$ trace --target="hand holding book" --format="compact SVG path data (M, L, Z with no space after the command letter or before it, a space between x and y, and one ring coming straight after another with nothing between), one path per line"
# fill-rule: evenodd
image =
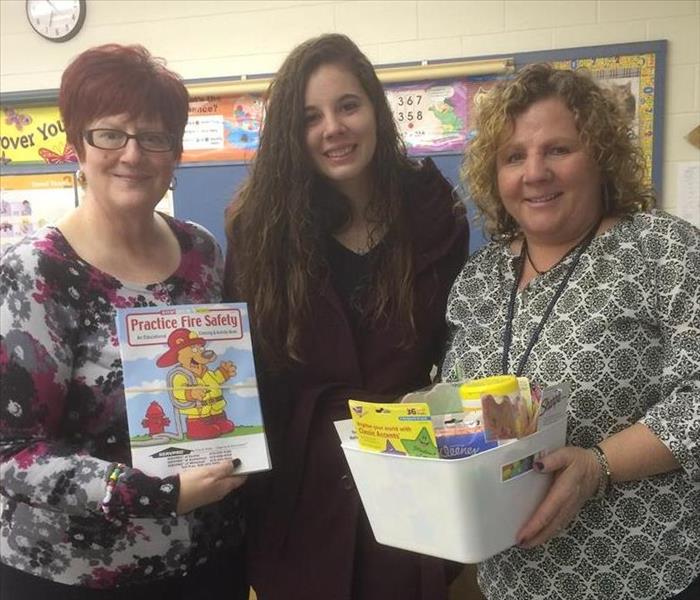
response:
M177 514L184 514L202 506L219 501L231 492L244 484L247 476L236 476L236 472L241 463L238 458L232 461L223 461L214 465L188 469L180 473L180 493L177 505Z

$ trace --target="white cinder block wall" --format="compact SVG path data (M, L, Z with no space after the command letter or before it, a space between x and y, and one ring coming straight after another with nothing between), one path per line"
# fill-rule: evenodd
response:
M61 72L71 58L88 47L107 42L142 43L154 53L167 59L169 65L187 79L213 78L274 72L290 49L304 39L326 32L345 32L357 42L375 64L462 57L663 39L669 40L667 75L664 187L660 204L672 212L676 203L676 175L679 162L700 160L700 152L684 139L689 131L700 123L700 0L597 0L337 1L115 0L87 0L88 10L85 26L75 39L59 45L44 40L34 33L25 19L25 0L0 0L0 91L5 92L58 88Z

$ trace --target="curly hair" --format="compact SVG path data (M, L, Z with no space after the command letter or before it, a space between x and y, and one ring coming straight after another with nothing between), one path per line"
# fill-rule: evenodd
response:
M63 72L59 94L58 102L68 141L75 149L80 158L84 159L83 131L89 123L101 117L125 113L134 118L141 116L161 118L164 128L176 138L175 158L179 159L182 153L182 139L188 118L189 104L189 94L181 78L175 73L166 68L163 60L153 57L145 47L138 45L107 44L88 49L77 56Z
M515 120L536 102L553 97L560 98L572 113L581 142L600 169L603 185L604 215L624 215L650 209L654 203L654 190L644 182L645 160L627 117L611 94L596 84L587 72L556 69L547 64L533 64L523 68L513 78L499 82L484 98L477 109L476 124L477 134L465 153L461 175L492 239L512 239L519 234L519 226L505 209L498 190L496 158L498 149L513 129Z
M407 157L382 86L369 60L348 37L338 34L329 34L308 40L295 48L280 67L267 92L265 119L256 156L250 174L227 211L226 228L230 252L235 264L235 281L227 281L227 289L235 289L237 295L251 304L251 314L257 342L268 364L279 367L303 361L302 332L309 316L311 291L327 274L323 250L324 235L340 230L350 217L349 201L317 173L306 147L305 95L308 79L321 66L331 64L347 69L355 76L370 99L375 114L377 145L370 165L373 190L365 215L376 231L384 231L385 247L391 247L391 252L380 252L375 259L366 316L373 323L388 315L398 315L412 324L414 274L410 242L402 208L404 195L402 186L408 172L414 172L416 167Z

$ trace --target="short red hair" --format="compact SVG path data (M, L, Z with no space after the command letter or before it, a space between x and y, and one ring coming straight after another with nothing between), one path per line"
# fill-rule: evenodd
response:
M98 118L126 113L131 117L160 118L166 130L176 137L175 158L179 159L182 152L182 138L188 117L189 95L180 76L166 68L164 60L154 58L143 46L108 44L86 50L75 58L63 73L59 93L59 107L68 141L75 149L80 159L84 158L84 147L83 132L88 124Z

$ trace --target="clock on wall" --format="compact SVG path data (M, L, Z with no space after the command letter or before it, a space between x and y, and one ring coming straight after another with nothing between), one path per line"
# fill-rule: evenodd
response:
M33 29L40 35L48 40L55 42L64 42L74 37L80 30L85 20L86 12L86 0L26 0L26 12L27 18Z

